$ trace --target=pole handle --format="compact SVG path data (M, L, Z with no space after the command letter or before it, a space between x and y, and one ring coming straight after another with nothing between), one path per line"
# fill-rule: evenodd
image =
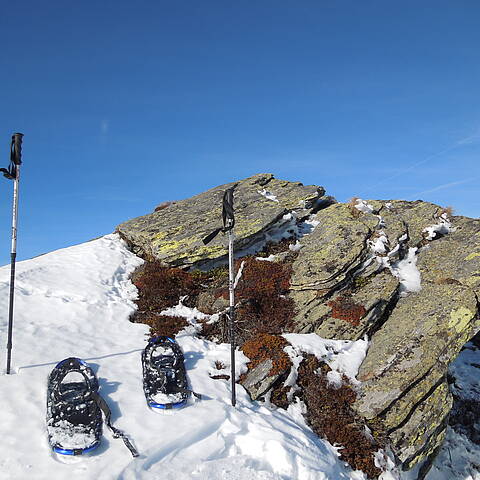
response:
M12 135L11 150L11 154L10 158L12 162L16 165L20 165L22 162L21 158L22 154L22 144L23 136L25 136L21 133L15 133Z

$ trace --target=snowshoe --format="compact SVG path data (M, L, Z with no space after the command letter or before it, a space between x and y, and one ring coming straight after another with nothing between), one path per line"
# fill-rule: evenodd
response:
M197 394L188 389L188 384L183 353L177 342L172 338L165 336L158 336L151 339L145 348L142 354L143 378L143 386L148 406L152 408L161 409L167 409L180 408L186 405L188 399L191 393L198 398L202 398Z
M72 357L59 362L49 376L47 395L47 429L49 442L54 452L65 455L80 455L91 451L99 446L102 434L102 413L97 403L96 398L98 387L98 381L92 369L83 361L77 358Z

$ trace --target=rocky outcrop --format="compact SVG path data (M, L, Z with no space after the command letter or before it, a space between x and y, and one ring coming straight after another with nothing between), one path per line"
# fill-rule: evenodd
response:
M452 401L447 382L447 369L462 347L480 328L478 297L480 286L480 221L461 217L449 218L448 212L437 206L426 202L381 201L357 202L349 204L337 204L319 212L316 218L320 223L313 233L302 240L303 246L293 266L291 295L297 304L296 331L305 333L312 331L323 337L355 340L367 334L372 340L358 377L362 384L354 407L376 430L387 437L404 469L408 469L434 452L443 440Z
M286 246L287 251L270 255L280 262L291 262L290 290L286 286L281 298L296 305L293 332L314 333L329 339L358 340L367 334L370 344L357 378L361 381L352 409L368 424L375 435L387 440L402 467L407 470L434 453L442 443L452 404L452 397L447 380L447 368L462 348L480 329L479 303L480 289L480 220L452 216L449 211L427 202L353 200L348 204L339 204L324 196L324 188L275 179L272 174L259 174L238 182L235 195L236 223L235 249L237 256L258 252L268 242L295 235L299 243ZM125 222L117 228L135 252L148 259L161 260L165 265L208 269L226 260L225 240L221 235L206 247L201 240L221 224L221 201L224 190L234 184L226 184L186 200L160 205L154 213ZM242 381L255 400L285 380L286 370L271 369L276 359L266 356L259 365L255 364ZM219 285L199 292L196 306L206 313L218 313L226 308L227 302ZM261 324L270 327L270 318L264 317ZM258 292L255 277L251 288ZM293 307L288 312L289 323L293 314Z
M131 246L133 251L144 258L161 260L166 264L174 266L189 266L194 265L205 268L225 259L226 251L224 237L220 235L208 245L203 245L202 238L221 225L222 197L224 190L235 184L231 183L217 187L188 199L162 205L157 211L147 215L132 219L118 226L117 231ZM273 174L258 174L236 183L235 196L236 225L235 232L235 250L246 253L261 248L268 240L275 239L279 232L284 233L290 225L295 226L295 218L307 215L321 204L324 188L316 186L305 186L298 182L290 182L273 178Z

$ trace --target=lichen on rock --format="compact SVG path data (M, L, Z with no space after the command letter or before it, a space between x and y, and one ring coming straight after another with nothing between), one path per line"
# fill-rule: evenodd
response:
M291 182L275 179L272 174L258 174L235 183L222 185L188 199L177 201L152 213L126 221L117 227L117 231L132 247L135 252L144 258L159 260L171 266L183 266L202 265L205 269L217 262L225 259L226 252L224 239L221 234L208 245L202 244L202 238L221 225L222 194L226 189L235 185L235 210L236 214L235 241L236 250L247 250L258 245L258 250L269 240L269 236L278 224L287 224L282 217L294 210L299 217L307 215L315 209L325 192L322 186L305 186L298 182ZM278 201L272 201L259 193L266 185Z

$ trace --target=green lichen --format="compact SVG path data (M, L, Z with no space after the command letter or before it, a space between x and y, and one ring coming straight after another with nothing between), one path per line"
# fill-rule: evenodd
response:
M479 252L476 252L469 254L464 260L468 261L472 260L477 257L480 257L480 253Z

